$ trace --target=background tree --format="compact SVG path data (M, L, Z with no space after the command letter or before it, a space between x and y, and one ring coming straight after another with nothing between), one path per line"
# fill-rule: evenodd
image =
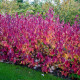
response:
M80 3L80 0L74 0L76 1Z
M17 0L18 3L22 3L24 1L22 0Z

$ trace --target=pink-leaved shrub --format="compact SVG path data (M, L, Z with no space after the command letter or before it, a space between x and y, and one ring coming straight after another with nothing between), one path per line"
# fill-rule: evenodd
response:
M48 13L45 14L46 18L44 19L43 20L42 15L36 14L38 15L29 15L25 17L22 15L19 17L16 13L15 17L13 14L12 16L5 14L5 16L4 16L0 14L0 60L7 61L19 64L27 65L32 68L35 67L41 67L43 73L44 72L50 72L56 69L56 68L60 68L62 69L61 73L66 76L70 73L74 73L80 75L80 30L79 25L75 19L75 22L71 27L69 23L64 24L64 21L60 22L59 16L58 15L55 19L54 17L54 13L52 9L49 9Z

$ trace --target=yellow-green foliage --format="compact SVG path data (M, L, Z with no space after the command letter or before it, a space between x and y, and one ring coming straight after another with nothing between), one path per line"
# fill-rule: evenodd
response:
M18 3L14 0L12 1L7 1L3 0L0 4L0 13L5 14L5 13L12 14L15 12L16 12L16 10L20 7L16 4Z
M66 22L70 22L72 25L77 14L78 15L79 15L80 18L80 3L76 2L73 0L68 0L66 1L65 1L61 4L56 6L54 12L55 10L55 14L58 14L60 17L60 19L65 21Z

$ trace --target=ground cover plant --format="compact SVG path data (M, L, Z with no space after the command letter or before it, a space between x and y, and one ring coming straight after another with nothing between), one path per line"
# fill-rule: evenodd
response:
M5 16L4 16L0 14L0 60L7 61L17 64L21 64L26 65L31 68L36 68L40 67L42 71L47 73L49 72L53 72L55 69L60 68L60 71L62 75L67 76L72 73L79 75L80 75L80 39L80 28L78 23L77 22L78 16L75 17L77 18L72 26L70 26L70 23L64 23L64 21L60 22L59 16L57 14L55 18L54 17L54 13L52 9L49 9L48 13L45 14L45 19L43 19L42 15L38 13L39 14L34 15L26 14L26 17L23 16L25 15L21 15L20 18L17 14L11 16L6 14Z

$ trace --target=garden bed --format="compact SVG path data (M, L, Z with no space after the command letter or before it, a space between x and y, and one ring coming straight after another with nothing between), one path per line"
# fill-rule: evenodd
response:
M4 62L9 62L20 65L26 65L31 68L38 69L40 68L42 72L47 73L53 73L54 75L63 77L68 78L69 75L71 74L75 74L79 76L80 76L80 39L80 30L79 25L77 22L77 20L75 20L75 22L71 27L69 23L64 24L64 21L60 22L59 18L60 17L56 15L54 19L54 13L52 9L51 8L45 16L47 17L44 19L43 20L42 15L29 15L25 17L22 15L19 17L17 14L12 16L6 14L5 16L1 15L0 16L0 36L0 60L2 60ZM73 77L72 79L74 79Z

